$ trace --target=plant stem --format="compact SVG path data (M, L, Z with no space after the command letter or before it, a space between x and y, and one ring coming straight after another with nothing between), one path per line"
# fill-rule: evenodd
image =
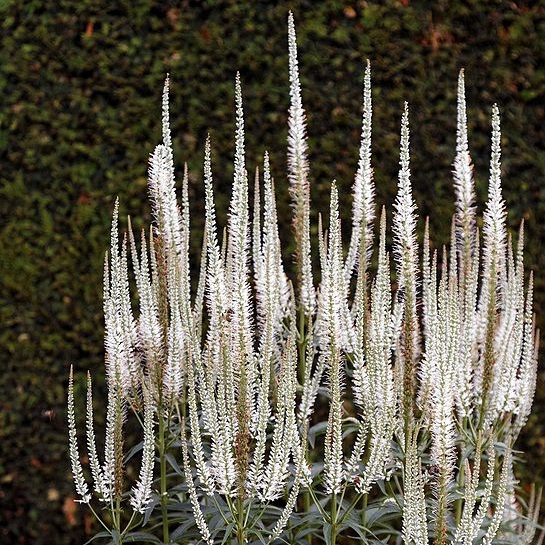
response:
M88 506L95 518L100 524L107 532L112 533L106 524L91 505L89 502Z
M365 531L366 529L366 523L367 523L366 519L366 515L368 499L368 494L364 494L363 498L362 499L362 509L361 518L362 530Z
M437 519L436 538L434 543L437 545L446 545L447 531L446 521L447 513L447 475L446 468L447 462L446 457L444 454L440 466L440 471L438 487L438 496Z
M246 541L245 525L244 506L244 500L239 495L237 498L237 539L238 545L243 545Z
M329 540L330 545L336 545L337 527L337 495L335 492L332 496L331 507L331 513L330 536L330 542Z
M119 496L117 496L115 502L115 521L114 523L119 536L118 543L118 545L122 545L122 538L123 538L121 530L121 500Z

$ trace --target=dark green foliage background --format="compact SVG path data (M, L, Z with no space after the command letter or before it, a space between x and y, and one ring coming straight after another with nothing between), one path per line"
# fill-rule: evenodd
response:
M434 243L446 243L454 201L450 174L455 142L456 80L459 68L466 67L471 143L481 204L486 197L490 105L497 100L502 111L504 188L511 229L524 217L527 225L527 264L536 271L536 304L541 326L545 323L545 2L476 0L301 1L282 2L209 0L204 2L69 0L0 1L0 364L0 543L64 544L85 542L84 510L70 511L73 492L66 453L65 396L69 363L74 362L81 403L85 370L90 369L98 379L97 399L103 399L101 276L114 197L120 195L122 214L132 214L138 227L150 223L146 186L146 158L160 138L160 93L166 71L172 78L172 126L178 170L186 160L190 166L195 260L202 230L201 150L207 131L211 131L220 216L223 221L230 185L233 148L233 82L236 69L241 71L245 99L249 169L259 165L265 148L270 151L283 216L284 238L289 239L289 211L285 173L285 148L288 96L286 20L288 8L294 10L298 31L304 104L308 112L314 211L327 211L329 183L337 178L347 220L350 214L350 190L357 159L363 62L369 56L373 66L374 128L374 162L379 203L390 207L395 193L399 121L404 99L411 105L412 169L416 196L422 217L430 213ZM528 465L522 478L542 480L545 473L544 395L540 381L534 414L519 446L527 450Z

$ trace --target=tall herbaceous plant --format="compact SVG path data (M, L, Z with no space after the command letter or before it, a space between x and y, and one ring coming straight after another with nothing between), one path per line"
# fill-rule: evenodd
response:
M310 188L305 115L301 94L294 22L290 13L288 26L290 96L287 175L292 200L296 271L292 279L285 273L272 176L267 152L255 177L253 207L250 211L241 80L237 74L235 85L235 151L232 193L226 230L216 224L211 138L204 143L205 230L199 269L189 261L190 227L187 167L177 197L169 120L169 80L165 83L162 106L162 141L150 155L149 190L154 219L150 232L119 234L117 202L114 209L110 250L104 265L105 352L108 393L104 452L98 453L94 427L91 377L87 388L86 435L88 468L83 469L77 439L72 371L67 404L70 456L77 493L103 527L97 537L113 543L328 543L451 544L532 543L537 529L539 494L532 493L528 504L517 496L513 444L529 416L535 387L538 341L532 306L532 276L523 269L523 225L514 246L506 227L506 211L501 189L500 115L497 106L492 107L492 136L488 199L481 219L477 213L472 162L468 145L463 70L458 78L458 130L453 172L456 206L450 248L434 249L430 243L427 222L422 243L417 240L418 213L411 189L409 111L406 103L401 116L399 177L391 227L384 211L377 211L371 159L372 109L370 65L365 66L361 144L353 188L352 230L348 244L342 242L337 186L332 182L328 229L319 222L317 245L310 240ZM140 425L142 442L124 449L124 427L129 417ZM137 287L138 313L131 304L130 276ZM389 227L393 244L386 246Z

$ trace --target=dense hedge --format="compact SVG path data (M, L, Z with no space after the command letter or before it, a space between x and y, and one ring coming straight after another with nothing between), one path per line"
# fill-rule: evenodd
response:
M445 0L329 1L174 1L32 0L24 1L0 1L0 281L0 359L0 543L50 544L83 543L90 521L71 501L73 490L67 464L64 402L69 362L75 362L80 387L86 368L102 376L101 270L113 200L119 194L123 213L134 215L137 226L150 221L145 189L147 156L159 138L159 97L165 72L171 72L174 146L179 167L187 160L191 169L195 256L200 237L202 201L201 176L202 146L207 130L212 132L216 179L224 207L229 193L233 147L233 85L235 70L241 70L246 105L249 165L257 165L266 147L270 152L283 214L289 214L285 177L285 147L288 92L286 45L286 10L294 10L298 29L304 102L308 112L312 167L314 211L326 210L327 187L336 177L348 212L349 194L357 156L363 62L368 56L372 60L375 105L374 158L379 203L391 204L395 190L399 122L403 99L410 102L415 193L423 215L430 213L435 242L445 243L453 210L450 172L455 140L455 84L459 68L465 66L470 120L470 135L481 201L486 197L490 105L497 100L503 113L504 185L512 229L523 216L527 223L527 263L537 272L536 303L542 326L545 322L545 183L545 3L541 1ZM545 421L537 417L545 409L545 394L541 393L521 446L529 451L533 477L545 476Z

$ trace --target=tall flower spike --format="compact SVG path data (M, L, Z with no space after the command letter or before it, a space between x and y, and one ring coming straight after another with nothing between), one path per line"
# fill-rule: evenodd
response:
M364 432L359 436L363 449L368 444L367 460L363 476L356 488L360 492L367 492L373 483L385 477L385 468L390 457L391 441L396 422L397 404L392 365L392 334L389 327L392 318L391 307L391 294L389 258L386 249L386 216L384 209L380 221L380 236L377 274L371 292L370 316L364 344L365 356L355 365L353 390L355 399L360 403L362 409L360 430L368 427L369 437L367 441ZM361 455L354 446L353 456L358 462Z
M490 388L494 377L495 357L494 337L495 333L496 313L502 294L506 273L506 212L501 190L501 173L500 120L498 106L494 104L492 110L492 133L489 186L488 199L483 217L483 268L481 292L479 302L480 324L480 335L484 345L482 367L479 371L482 376L483 408L486 409L490 401Z
M215 320L216 327L222 313L226 310L227 300L227 296L225 282L225 273L220 248L218 244L216 218L213 190L213 186L211 162L210 136L208 134L205 145L204 172L205 198L206 228L207 239L206 243L208 259L207 286L208 303L210 308L211 320ZM214 325L211 321L209 332L214 330Z
M260 275L261 255L261 244L262 240L261 233L261 206L260 183L260 178L259 167L256 167L254 182L254 202L252 228L252 260L255 278L257 279Z
M205 351L202 357L206 367L202 364L198 346L194 347L193 361L197 375L196 383L200 396L204 427L211 435L211 456L210 473L214 476L217 489L230 495L235 475L234 463L232 451L234 411L228 411L226 403L234 396L234 382L232 360L227 350L225 339L228 335L224 328L231 323L224 319L233 312L227 294L227 276L224 264L225 259L218 245L216 221L212 182L212 175L210 149L210 139L208 135L205 146L204 176L208 264L206 287L209 318L209 324L205 346ZM192 419L192 435L195 441L198 431L198 420L197 409L195 404ZM199 460L200 470L203 475L208 474L208 469ZM210 489L207 481L204 488ZM198 456L202 455L202 450L198 450ZM227 238L224 233L223 241Z
M290 183L290 192L293 200L294 210L294 226L296 242L296 255L300 288L300 303L307 314L312 313L315 306L315 294L313 285L311 256L310 233L310 186L308 178L309 169L307 155L306 119L302 103L297 54L297 42L293 15L290 11L288 18L288 35L290 94L291 103L289 111L288 132L288 176Z
M511 451L509 445L504 457L498 485L496 493L496 498L495 509L489 525L482 541L482 545L491 545L496 537L504 516L504 510L506 505L509 485L508 480L512 472Z
M524 332L524 310L525 306L524 293L523 242L523 225L521 225L516 259L515 263L510 236L508 241L507 272L501 307L502 311L500 321L495 331L495 355L494 372L490 400L489 415L494 418L505 412L516 413L518 404L520 400L517 389L521 374L520 364L523 352Z
M105 453L102 471L104 487L104 501L108 502L115 498L120 498L122 494L123 460L123 427L126 411L126 407L119 388L116 384L108 384L108 397L106 413Z
M254 397L254 377L257 372L253 355L253 314L251 306L252 297L249 280L250 244L248 193L248 180L245 162L244 119L240 74L237 72L235 86L236 126L235 141L234 176L232 198L230 202L227 259L228 286L232 295L232 313L230 326L233 336L237 341L229 348L234 366L234 372L238 377L237 392L239 433L237 433L237 452L246 452L248 438L242 430L249 421L248 412L252 406ZM241 462L239 474L245 472L246 462ZM237 456L237 460L242 460L245 456Z
M467 509L470 522L469 529L464 531L466 532L465 541L465 545L471 545L482 527L490 508L490 503L493 498L493 492L495 477L495 470L497 463L497 456L491 443L488 449L488 456L487 469L484 482L484 487L481 483L478 472L474 464L473 477L473 481L470 486L466 487L466 503L468 493L470 494L473 505L473 510ZM475 499L477 496L479 487L483 487L479 499L479 507L475 511ZM464 519L464 514L463 512L461 525Z
M342 329L341 322L342 317L339 298L341 294L336 290L338 279L336 272L341 272L338 258L340 250L340 221L338 215L338 195L335 182L333 182L331 190L330 215L330 227L327 263L327 268L324 272L324 279L327 285L323 300L325 319L327 331L326 336L327 342L323 349L328 362L329 378L330 406L324 446L324 477L325 489L328 494L336 494L340 492L344 474L344 463L342 445L342 374L341 367L342 363L341 348Z
M332 185L331 195L329 241L326 265L322 272L323 278L320 293L318 324L319 333L322 337L321 341L327 346L332 334L337 337L338 347L347 353L352 353L356 344L356 338L353 321L348 303L349 285L343 273L343 253L338 201L338 193L335 180ZM335 332L330 331L333 325L332 319L335 321ZM331 308L329 303L333 301Z
M402 536L403 540L406 545L428 545L428 530L426 510L425 492L420 459L417 452L416 431L412 437L409 441L409 447L406 454L403 476L404 484L404 498L402 528Z
M168 328L167 341L167 356L163 371L163 382L162 386L163 396L165 400L170 401L176 400L181 395L183 387L183 376L186 365L186 345L188 336L184 330L180 314L180 297L171 298L170 321ZM179 280L179 273L173 275L172 279L175 281Z
M145 512L151 500L153 477L153 473L155 458L154 413L154 403L149 392L144 392L144 436L141 467L138 479L132 491L132 495L130 503L134 510L141 513Z
M409 131L408 105L405 101L401 125L400 166L398 181L398 191L394 205L393 225L394 243L393 249L396 260L398 279L398 303L403 309L402 348L403 376L403 403L407 417L412 410L415 388L415 365L418 341L418 328L416 316L417 243L415 234L417 221L416 208L412 193L410 173Z
M176 252L172 252L173 256L182 249L182 221L177 203L175 184L173 154L170 131L169 118L169 78L167 77L164 87L162 102L162 129L163 143L157 146L150 158L148 187L154 215L158 232L164 237L166 248L176 248Z
M170 81L170 77L168 73L167 73L164 84L162 96L162 133L163 143L167 148L171 148L170 116L169 113L169 101Z
M409 126L409 118L408 103L405 101L401 125L400 162L400 167L398 179L398 191L394 205L393 227L394 237L394 250L398 274L401 284L406 290L415 287L410 281L416 271L416 237L415 233L417 220L416 213L416 205L413 197L410 176Z
M193 310L193 321L195 329L196 337L200 343L202 336L202 320L206 282L207 260L208 259L207 248L207 229L205 224L203 231L202 244L199 275L197 289Z
M190 217L189 194L189 175L187 163L184 163L184 169L182 181L182 197L181 220L182 245L180 258L181 262L181 305L180 310L185 323L190 320L191 300L191 291L190 268L189 256L190 238Z
M474 204L475 200L475 191L473 177L473 166L468 145L467 122L464 73L461 68L458 79L457 122L457 133L456 154L453 166L454 185L456 194L456 223L458 250L460 257L462 278L470 266L471 255L475 248L475 237L476 217Z
M106 367L109 386L118 388L123 396L129 396L138 389L140 382L140 371L135 350L137 343L137 330L132 311L129 288L126 239L119 250L118 215L119 204L116 199L112 221L111 232L110 267L105 266L104 291L105 337Z
M77 433L75 421L74 396L73 369L71 365L70 370L68 392L68 406L67 410L69 438L69 450L72 473L77 493L80 497L79 503L89 503L91 498L88 486L85 480L82 467L79 456L79 450L77 442Z
M260 245L260 254L256 269L256 293L258 316L260 323L270 325L275 335L282 327L282 320L288 311L290 300L290 292L287 279L282 262L274 186L270 171L269 156L265 151L263 172L264 176L264 207L262 237L262 242L255 242ZM266 322L270 317L271 323Z
M103 467L104 501L110 501L112 496L121 497L122 491L123 458L122 445L123 441L122 430L126 408L126 399L132 397L139 389L142 373L136 357L137 333L131 305L128 276L126 236L119 253L118 216L118 201L116 201L112 223L111 240L111 260L110 271L105 266L105 272L109 277L105 278L105 294L104 298L106 363L108 383L108 399L106 415L105 461Z
M375 205L374 201L375 189L373 181L373 172L371 164L372 101L371 92L371 71L369 59L367 60L364 77L363 108L361 139L358 167L353 187L352 231L348 255L346 260L344 273L347 283L359 259L365 260L361 271L366 272L368 259L372 248L373 234L372 230L375 217ZM362 250L364 255L359 255Z
M159 302L154 291L149 269L147 244L144 230L141 235L141 254L139 258L129 218L129 235L134 274L139 298L140 315L138 321L139 350L145 359L147 372L155 379L156 369L162 368L163 360L163 346L164 342L159 313Z
M452 481L455 462L456 434L456 425L454 415L456 367L459 363L460 318L459 313L460 305L458 295L456 273L448 270L446 252L444 248L443 255L443 267L434 311L435 317L426 335L426 350L425 357L430 375L430 399L425 411L430 419L432 440L431 453L433 462L439 469L433 483L435 496L434 514L436 518L436 543L441 544L446 543L448 509L450 500L447 493Z
M195 520L203 541L209 545L213 545L214 543L200 505L191 470L187 442L185 435L185 421L182 421L182 461L185 480L187 484L191 503Z
M262 498L270 501L280 497L289 475L290 452L293 451L293 459L296 460L299 454L298 447L299 438L296 426L295 413L296 379L296 370L297 356L294 331L290 331L290 336L285 346L281 358L279 373L278 399L276 404L275 421L267 467L264 469Z
M515 423L515 438L525 424L530 413L536 386L537 358L537 346L534 338L535 332L535 326L533 314L533 274L531 271L526 297L524 317L524 323L523 344L519 375L519 381L517 394L518 400L517 415Z
M489 278L493 270L502 282L505 272L505 257L507 236L505 203L502 196L501 181L501 143L500 116L498 106L494 104L492 110L492 135L488 199L483 219L483 252L484 268L483 277L486 283L493 281L497 283L496 279Z
M250 240L249 225L248 192L248 183L245 162L244 121L240 76L237 72L235 88L236 116L236 129L233 191L229 213L228 247L227 252L227 271L235 299L234 305L235 319L238 324L239 332L242 337L247 354L251 352L251 341L252 329L250 307L251 296L249 282L249 257L248 253Z
M93 402L92 393L92 382L90 373L88 371L87 378L87 400L86 421L87 443L87 449L92 478L93 478L95 491L102 500L107 493L104 486L102 468L98 459L94 428Z
M481 458L483 453L482 448L482 436L478 435L475 451L474 462L472 466L467 458L463 461L463 465L465 474L464 499L464 503L459 523L456 528L456 532L454 538L454 544L459 545L469 538L472 538L471 534L475 507L478 499L477 492L480 482L480 476ZM495 462L494 451L489 451L488 475ZM488 480L484 486L488 486Z

